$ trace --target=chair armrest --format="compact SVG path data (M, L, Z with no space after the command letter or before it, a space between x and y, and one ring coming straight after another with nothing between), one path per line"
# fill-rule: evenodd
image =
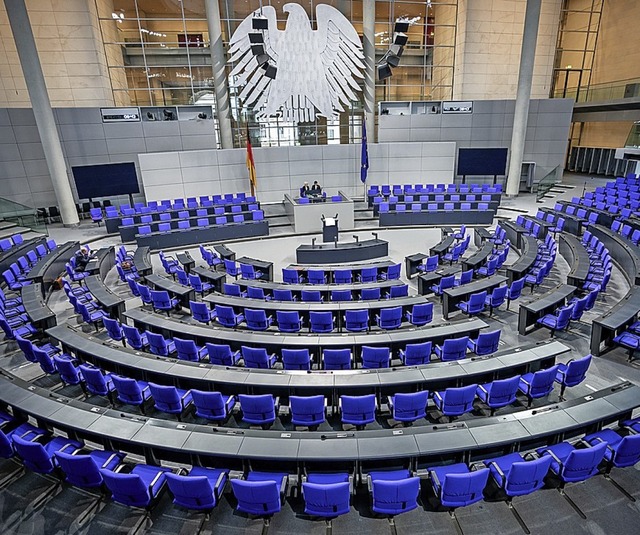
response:
M482 385L478 385L479 390L480 389L487 395L489 394L485 387Z
M559 465L561 467L563 466L563 462L550 450L548 449L544 449L542 454L546 453L550 455Z
M105 462L101 467L101 468L105 468L110 464L113 459L118 457L118 453L114 452L111 456L109 456Z
M372 491L372 480L370 474L367 474L366 478L367 482L367 488L370 495Z
M216 499L220 499L224 491L228 474L227 472L222 472L218 477L214 486L214 492L216 496Z
M73 452L77 451L77 449L75 445L71 443L69 443L67 444L59 450L57 451L62 452L63 452L69 448L69 447L73 447Z
M149 487L150 494L153 495L153 488L164 475L165 473L164 471L160 471L154 478L150 484ZM163 484L165 480L166 479L162 479Z
M289 476L287 474L282 480L281 486L280 489L280 494L283 498L285 496L288 483Z
M501 479L501 486L503 486L505 481L505 475L497 463L492 461L489 465L493 466L500 477Z
M183 394L185 395L181 396L181 400L184 401L186 397L187 398L190 394L190 390L188 390Z
M429 477L430 477L432 481L434 486L435 486L439 489L441 489L441 485L438 477L435 471L429 471Z
M530 383L521 377L520 380L523 383L530 387Z

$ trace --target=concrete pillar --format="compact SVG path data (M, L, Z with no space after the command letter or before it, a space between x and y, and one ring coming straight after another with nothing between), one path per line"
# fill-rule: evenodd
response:
M27 87L34 115L57 200L64 226L73 226L78 224L79 220L68 176L61 145L48 94L33 34L24 0L4 0L6 9Z
M222 34L220 10L218 0L205 0L205 5L210 42L210 49L212 64L214 90L216 97L216 112L220 128L221 138L221 148L226 149L234 148L229 101L229 91L225 66L226 60L222 39Z
M375 79L376 75L375 54L375 0L363 0L363 48L365 69L364 88L364 114L367 126L368 142L375 142L377 137L375 127Z
M536 47L541 7L541 0L527 0L524 25L518 82L516 98L513 128L510 152L510 160L506 188L506 194L510 196L518 195L519 189L527 125Z

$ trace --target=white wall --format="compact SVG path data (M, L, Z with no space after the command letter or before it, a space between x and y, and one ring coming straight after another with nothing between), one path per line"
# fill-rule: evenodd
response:
M258 199L263 202L281 201L285 193L296 195L303 182L318 180L329 195L337 193L338 188L348 195L362 195L363 187L360 181L360 165L361 145L348 145L254 148L254 156L258 180ZM249 184L245 149L168 152L138 155L144 193L147 201L245 191L249 192ZM417 142L413 143L382 143L369 145L369 184L396 182L430 183L452 182L455 164L456 143Z

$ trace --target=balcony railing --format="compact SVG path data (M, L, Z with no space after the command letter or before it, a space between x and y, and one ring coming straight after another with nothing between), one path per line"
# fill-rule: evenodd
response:
M553 98L573 98L577 103L596 102L604 102L634 97L640 97L640 78L633 78L625 80L598 84L593 84L587 87L582 87L559 88L553 93Z

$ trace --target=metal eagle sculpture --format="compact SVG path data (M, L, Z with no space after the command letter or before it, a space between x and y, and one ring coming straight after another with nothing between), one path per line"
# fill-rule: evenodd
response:
M354 101L358 99L356 92L362 91L356 79L363 78L364 65L361 40L348 19L339 11L332 6L321 4L316 7L316 31L312 27L309 17L303 7L297 4L288 3L283 6L283 11L289 14L284 31L278 29L275 7L267 6L257 10L242 21L232 36L230 43L230 62L235 65L230 74L231 85L239 89L239 98L246 107L253 108L257 119L278 116L286 121L301 122L312 122L316 116L334 118ZM253 19L261 15L268 20L268 29L262 31L264 55L259 55L253 50L249 34L255 34L252 24Z

